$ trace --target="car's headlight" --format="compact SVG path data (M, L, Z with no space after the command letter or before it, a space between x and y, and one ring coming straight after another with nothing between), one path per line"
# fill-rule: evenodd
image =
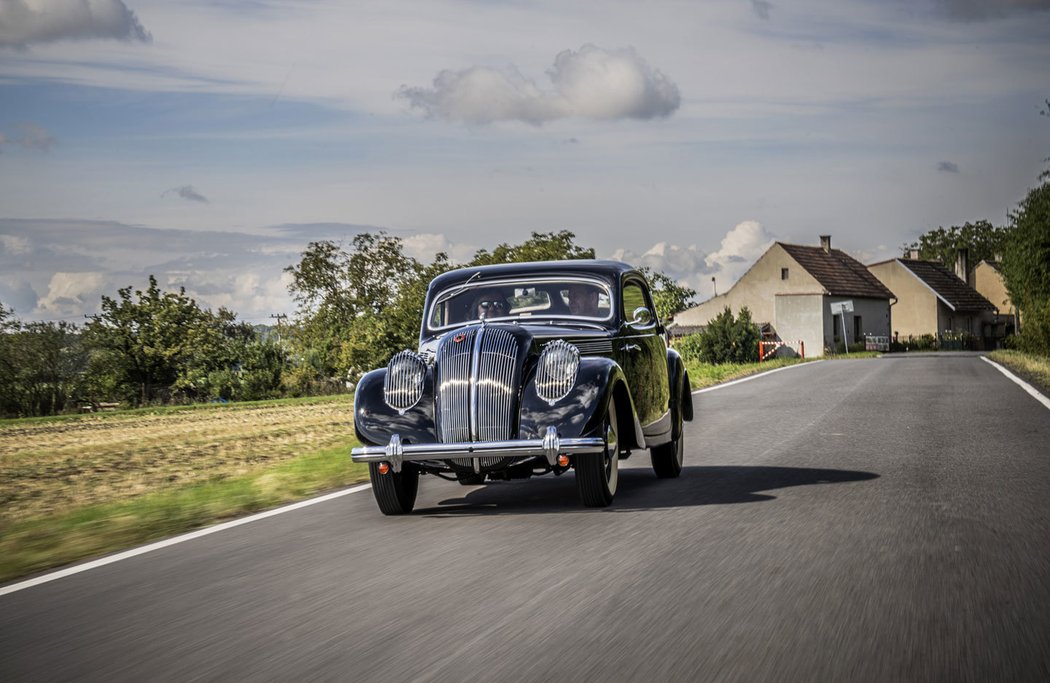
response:
M388 364L387 371L384 381L384 399L387 405L403 413L417 403L422 396L426 369L426 365L420 355L410 350L405 350L395 355Z
M567 395L575 383L579 366L579 351L577 347L562 340L556 340L547 344L540 356L536 379L537 392L541 398L552 404Z

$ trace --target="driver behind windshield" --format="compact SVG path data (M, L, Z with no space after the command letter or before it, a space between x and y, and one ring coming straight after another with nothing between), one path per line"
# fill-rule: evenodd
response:
M501 317L507 315L509 308L505 299L499 290L486 290L479 293L475 298L472 310L476 319L480 320Z

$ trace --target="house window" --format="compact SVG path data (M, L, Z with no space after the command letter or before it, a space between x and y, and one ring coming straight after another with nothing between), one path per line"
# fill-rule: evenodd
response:
M854 327L854 331L853 342L862 341L862 317L858 315L853 315Z
M781 279L784 280L788 280L789 274L789 269L785 267L781 269Z

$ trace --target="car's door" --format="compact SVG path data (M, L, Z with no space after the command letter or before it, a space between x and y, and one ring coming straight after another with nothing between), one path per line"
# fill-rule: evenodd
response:
M619 331L619 336L614 345L614 352L627 377L635 407L647 438L662 435L671 429L669 383L666 358L666 345L652 299L645 281L637 275L629 274L624 278L620 292L620 319L624 321Z

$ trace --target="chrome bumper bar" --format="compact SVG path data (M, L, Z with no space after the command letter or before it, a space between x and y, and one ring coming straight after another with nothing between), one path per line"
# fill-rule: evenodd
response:
M517 457L544 456L550 466L556 465L558 454L602 453L605 448L605 440L599 437L573 438L560 438L555 427L548 427L543 439L504 441L410 444L402 444L399 434L394 434L387 446L364 446L351 449L352 462L388 462L394 472L400 472L403 462L470 457Z

